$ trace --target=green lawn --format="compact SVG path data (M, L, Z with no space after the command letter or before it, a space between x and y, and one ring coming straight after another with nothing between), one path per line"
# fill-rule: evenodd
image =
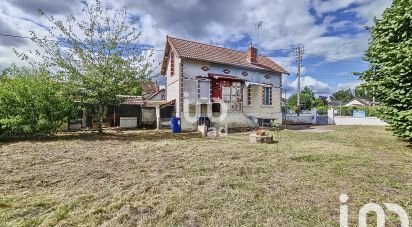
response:
M190 226L237 226L241 225L286 226L339 226L339 194L344 193L349 195L349 206L350 222L356 226L359 208L370 201L381 204L385 202L396 203L404 208L412 219L412 149L394 137L382 127L327 127L337 131L322 133L283 130L280 144L249 144L248 134L232 134L227 137L202 139L198 134L183 133L175 136L168 132L145 131L114 133L98 136L89 133L60 135L56 140L0 143L0 226L10 226L57 225L61 226L80 225L133 226L140 225L163 226L177 225ZM396 216L387 216L387 225L398 225Z

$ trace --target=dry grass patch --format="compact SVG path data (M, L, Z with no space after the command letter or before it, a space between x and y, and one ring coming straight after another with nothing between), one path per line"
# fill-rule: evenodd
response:
M283 225L337 226L339 218L339 194L344 193L349 194L350 220L355 225L357 211L362 205L371 202L388 202L397 203L405 208L412 217L412 173L412 150L392 136L381 127L331 127L334 132L320 133L311 133L295 131L283 131L281 143L268 145L248 143L248 134L233 134L226 138L202 139L198 134L186 133L175 135L165 131L133 131L121 133L110 133L100 136L92 133L64 134L50 140L0 143L0 225L10 226L57 225L81 225L130 226L141 225L164 226L175 225L196 226ZM397 219L391 216L388 221L395 226Z

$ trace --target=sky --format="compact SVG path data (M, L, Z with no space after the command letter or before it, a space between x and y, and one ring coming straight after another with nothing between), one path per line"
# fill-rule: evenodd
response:
M373 17L380 18L385 8L390 6L391 0L242 0L119 0L113 1L101 0L106 7L116 9L126 8L135 20L135 25L142 33L140 44L155 49L156 65L161 59L166 35L246 51L250 41L258 48L260 54L268 56L289 71L290 75L284 77L283 86L289 95L296 92L297 79L296 75L297 67L293 48L300 44L304 45L303 63L301 85L310 87L317 95L329 95L339 89L353 88L361 83L353 73L365 70L368 66L367 62L362 61L362 57L368 45L369 34L364 27L373 25ZM82 0L3 0L0 6L0 34L23 36L30 36L30 30L40 35L48 36L47 29L50 24L38 13L39 9L57 18L81 14ZM25 64L13 53L13 49L23 52L37 48L29 39L0 36L0 70L13 64L21 65ZM260 21L264 23L257 36L255 25Z

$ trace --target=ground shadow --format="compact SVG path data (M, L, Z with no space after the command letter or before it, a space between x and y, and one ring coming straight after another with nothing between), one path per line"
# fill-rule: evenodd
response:
M311 128L314 125L310 124L287 124L289 125L284 126L286 125L281 125L283 126L282 129L295 130L302 130Z

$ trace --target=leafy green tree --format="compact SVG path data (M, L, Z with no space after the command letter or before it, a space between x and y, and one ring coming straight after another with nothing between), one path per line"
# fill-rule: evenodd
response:
M336 92L331 95L333 96L330 96L331 101L339 101L344 103L347 102L351 101L354 97L354 95L351 89L346 89L348 90L339 90Z
M370 98L370 96L372 93L368 87L366 86L358 85L360 86L356 86L353 92L354 92L354 96L357 98L371 99Z
M315 107L316 102L316 98L313 91L309 88L310 87L305 86L300 95L300 102L301 110L309 110ZM297 94L294 94L288 98L288 104L289 108L295 110L296 112L297 102Z
M323 103L323 106L328 106L328 97L326 96L319 96L319 100Z
M54 134L73 112L73 102L64 96L63 90L64 84L56 82L50 79L46 73L38 71L33 71L26 69L16 70L15 68L11 76L6 70L0 82L0 138L17 137L39 137Z
M319 98L315 98L313 102L313 107L318 108L316 107L325 106L324 102L320 99Z
M102 132L102 125L109 105L117 104L122 101L117 96L124 94L140 94L143 81L148 80L151 70L153 52L144 51L139 45L139 41L141 34L136 28L136 23L126 9L120 10L105 9L98 0L91 4L84 2L84 7L79 16L70 15L64 20L60 20L42 13L52 25L50 29L50 37L46 38L40 37L32 31L32 40L42 49L31 53L16 53L23 59L28 59L33 66L47 68L57 80L63 80L71 83L71 90L68 94L77 96L77 100L92 107L91 113L95 113L97 120L99 132ZM36 59L43 59L39 63Z
M361 79L365 80L368 87L375 87L376 95L380 101L382 117L389 123L394 133L400 137L412 142L412 56L412 5L410 0L394 0L390 8L386 9L381 19L375 21L375 25L367 29L371 35L368 49L365 54L364 60L368 61L370 65L369 69L361 74Z

